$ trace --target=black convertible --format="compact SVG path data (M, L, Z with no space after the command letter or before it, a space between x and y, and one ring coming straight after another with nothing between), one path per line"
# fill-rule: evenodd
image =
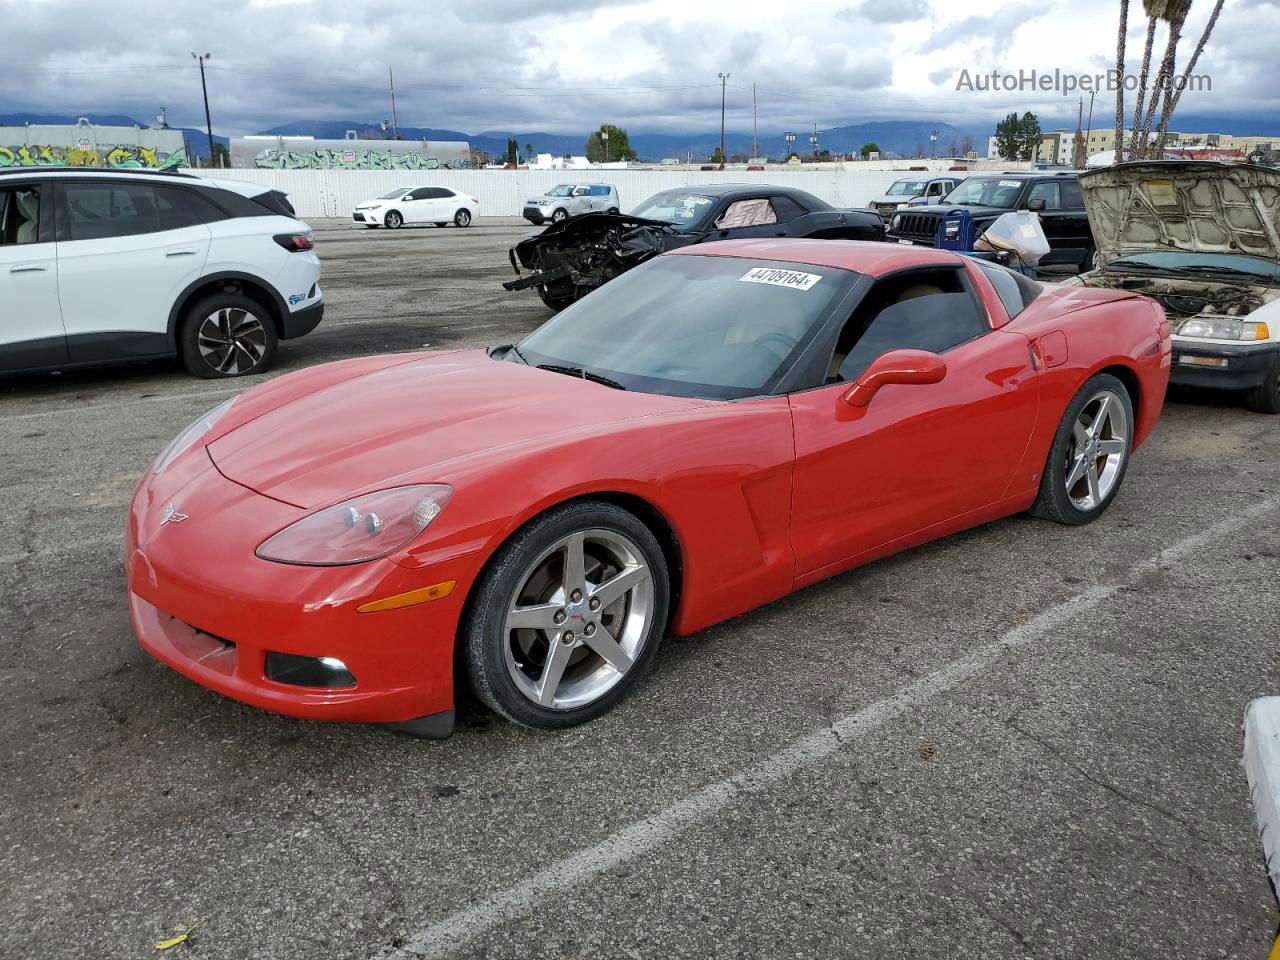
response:
M792 188L755 184L714 184L675 188L653 195L630 214L591 213L575 217L525 238L509 252L518 279L502 284L508 291L534 287L548 307L559 310L629 269L663 252L699 242L758 237L792 237L878 241L884 239L884 227L879 215L866 210L838 209L806 192Z

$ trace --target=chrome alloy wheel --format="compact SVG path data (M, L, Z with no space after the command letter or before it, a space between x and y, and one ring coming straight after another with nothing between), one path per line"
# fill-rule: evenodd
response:
M1120 478L1128 451L1129 425L1126 409L1120 397L1109 390L1103 390L1091 398L1083 407L1074 425L1065 465L1065 485L1068 497L1075 508L1085 512L1097 509L1113 491Z
M261 362L267 347L267 335L261 320L250 311L237 307L227 307L216 310L202 320L197 331L197 344L202 358L209 367L224 374L235 375L249 372Z
M654 582L640 547L626 536L613 530L594 528L572 533L549 546L528 568L520 580L505 617L502 646L505 665L518 690L533 703L554 710L571 710L597 701L622 680L638 658L649 631L655 600Z

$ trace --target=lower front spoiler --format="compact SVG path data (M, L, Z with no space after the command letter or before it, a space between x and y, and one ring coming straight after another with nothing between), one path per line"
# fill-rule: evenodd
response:
M429 701L419 686L337 689L308 688L266 680L260 651L241 650L237 645L197 629L150 604L136 593L129 593L131 620L140 645L158 660L191 681L238 702L296 718L339 722L416 724L424 718L420 714Z
M574 270L566 264L552 269L523 276L513 281L503 282L502 286L507 290L512 291L522 290L537 286L542 286L560 279L574 277Z
M1200 344L1190 345L1183 341L1174 340L1170 383L1176 385L1231 390L1247 390L1261 385L1271 371L1280 361L1280 343L1248 344Z

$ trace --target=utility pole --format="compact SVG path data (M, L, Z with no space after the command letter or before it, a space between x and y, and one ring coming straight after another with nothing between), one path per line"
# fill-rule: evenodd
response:
M753 135L752 158L759 157L758 138L757 111L757 104L756 85L753 81Z
M198 60L200 68L203 98L206 117L206 125L210 158L210 165L213 166L215 156L214 143L211 125L211 120L205 73L205 63L210 57L208 51L202 55L192 52L192 57Z
M931 152L931 158L936 157L936 145L939 133L939 130L932 130L930 134Z
M393 70L389 66L390 94L393 138L399 141L398 126L396 111L394 79Z
M718 73L718 77L722 82L722 102L721 119L720 142L720 170L725 170L725 109L726 87L730 74L726 73Z

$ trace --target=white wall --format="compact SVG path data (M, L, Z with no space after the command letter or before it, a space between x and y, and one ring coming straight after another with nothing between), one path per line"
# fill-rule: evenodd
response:
M615 184L624 213L652 194L671 187L706 183L755 182L791 186L808 191L838 207L863 207L895 180L912 175L904 170L798 170L774 169L755 172L739 171L594 170L589 172L502 170L438 171L408 175L403 171L321 171L213 170L199 172L212 177L259 183L286 193L301 217L349 217L356 203L382 195L399 186L442 185L480 199L476 216L520 216L525 200L563 182L594 180Z

